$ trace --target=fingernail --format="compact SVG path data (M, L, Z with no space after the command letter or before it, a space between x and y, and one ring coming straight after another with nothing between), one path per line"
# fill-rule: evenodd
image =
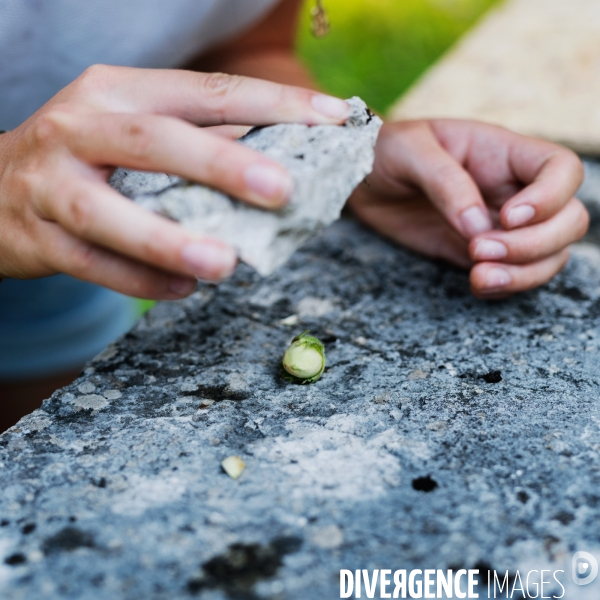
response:
M267 201L269 205L278 204L290 198L293 190L293 182L290 176L286 173L276 168L265 165L257 164L247 168L245 172L245 181L250 191L254 192L258 196L257 200L262 201Z
M234 249L229 246L205 242L191 242L183 248L181 255L183 260L194 276L209 279L221 279L230 275L235 268L237 261L237 255Z
M478 234L488 231L492 229L492 223L488 212L478 206L474 206L467 209L460 215L460 221L465 235L470 238Z
M508 252L507 248L503 243L493 240L482 239L477 242L474 252L474 256L475 260L497 260L506 258Z
M512 280L509 274L506 270L499 268L493 268L488 271L486 275L486 289L494 289L503 288L510 284Z
M177 296L184 297L188 296L196 289L197 283L195 280L191 280L187 278L179 277L172 277L170 284L170 291Z
M314 110L329 118L338 119L347 119L351 114L352 110L349 104L341 99L326 95L321 94L313 95L312 104Z
M532 220L535 215L535 209L529 205L523 205L511 208L510 208L507 213L506 221L509 228L519 227Z

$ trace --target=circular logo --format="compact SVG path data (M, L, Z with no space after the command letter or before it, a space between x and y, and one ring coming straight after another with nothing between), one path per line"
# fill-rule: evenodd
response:
M599 567L598 562L594 556L589 553L581 551L574 554L572 562L572 575L574 583L580 586L584 586L593 582L597 578Z

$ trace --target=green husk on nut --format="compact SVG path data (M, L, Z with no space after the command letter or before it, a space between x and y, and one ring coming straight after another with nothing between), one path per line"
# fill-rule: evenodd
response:
M323 343L313 336L308 335L309 331L307 330L293 339L291 344L283 355L282 366L285 371L288 375L287 380L296 383L307 384L316 382L324 372L326 362L325 355L325 349Z

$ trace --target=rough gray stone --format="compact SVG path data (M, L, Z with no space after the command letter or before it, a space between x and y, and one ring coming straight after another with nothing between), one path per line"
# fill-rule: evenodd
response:
M583 161L585 172L585 178L583 184L577 194L586 206L590 214L590 228L587 236L587 240L600 245L600 160L597 158L584 158Z
M235 200L215 190L163 174L118 170L110 181L114 187L143 206L178 222L195 234L216 237L226 241L238 249L240 258L263 275L271 274L287 261L294 251L310 237L338 218L347 199L355 188L372 170L375 144L382 121L370 112L360 99L354 98L349 101L355 111L344 126L309 126L297 124L276 125L253 130L241 140L243 144L266 155L287 168L294 180L295 188L289 204L283 209L275 212L263 210Z
M352 222L342 220L300 250L280 272L264 280L246 266L220 287L204 285L187 301L158 304L134 330L92 362L78 381L59 392L0 438L0 597L4 600L55 600L69 598L105 600L200 598L338 599L339 569L492 567L499 570L562 569L569 600L597 600L600 582L576 591L570 579L570 560L575 550L600 551L600 394L598 376L600 349L600 263L595 246L580 247L565 272L542 288L502 302L480 302L469 296L467 275L399 250ZM310 387L288 384L280 377L279 360L292 336L307 328L326 343L328 366L323 378ZM238 454L248 465L239 480L233 481L220 468L222 459Z

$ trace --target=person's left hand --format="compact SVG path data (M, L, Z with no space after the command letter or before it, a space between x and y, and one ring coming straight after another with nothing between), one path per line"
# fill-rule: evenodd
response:
M583 166L575 153L551 143L517 134L502 128L478 122L454 120L432 120L385 123L377 143L374 171L352 196L348 204L358 217L384 235L403 245L433 258L440 258L469 269L472 293L481 298L499 298L538 286L548 281L563 268L569 258L568 245L586 235L590 217L581 202L574 197L583 179Z

